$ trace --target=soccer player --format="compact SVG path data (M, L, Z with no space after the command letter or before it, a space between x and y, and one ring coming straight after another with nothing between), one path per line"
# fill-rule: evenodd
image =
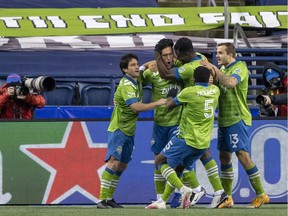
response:
M221 181L224 188L229 197L219 208L223 208L232 207L234 204L232 196L233 169L231 160L232 158L232 153L235 152L238 159L245 170L249 178L251 184L256 193L256 196L248 207L251 208L258 208L263 204L267 204L270 199L263 189L258 168L253 162L250 157L249 152L250 141L248 135L248 130L252 123L252 117L246 101L248 86L248 81L249 75L247 67L244 63L235 59L236 51L232 43L220 43L217 47L217 55L216 55L218 63L221 67L220 69L206 61L202 63L213 71L219 86L221 90L219 101L218 128L218 150L220 151L221 173Z
M182 107L180 106L172 110L167 110L166 106L159 106L154 109L154 119L153 132L151 140L151 150L154 154L155 158L161 151L173 136L177 133L179 124ZM167 93L171 89L175 89L176 93L175 96L182 88L182 83L176 80L172 80L162 79L159 74L155 60L145 64L140 67L144 71L142 75L143 79L143 83L152 85L152 100L155 101L161 98L166 98ZM174 42L170 39L162 38L158 43L159 51L164 62L167 68L173 67L174 60L173 49ZM157 199L161 198L165 188L166 181L159 170L155 166L154 173L154 180L155 190L157 195ZM168 199L170 196L169 194L168 197L163 199ZM163 197L166 197L165 193Z
M197 67L201 66L201 61L206 59L206 57L195 51L191 40L185 37L181 37L176 43L174 47L175 52L178 60L183 64L181 67L167 68L162 60L161 56L159 52L155 52L155 56L160 75L163 79L172 79L183 80L185 87L194 86L194 72ZM212 208L216 208L223 202L227 199L227 195L222 187L218 172L218 167L216 161L212 157L210 153L210 149L208 149L201 158L201 161L207 173L209 181L214 189L214 196L210 206ZM194 189L192 197L198 193L203 196L206 193L204 188L197 182L199 186ZM190 184L197 179L192 176L187 176L186 179L190 179ZM194 199L200 199L197 195ZM192 198L192 200L192 206L194 203Z
M171 110L167 110L166 107L156 107L154 110L154 124L151 142L151 149L154 154L155 158L161 151L173 136L177 134L182 107L180 106ZM179 91L183 88L183 84L182 80L170 79L163 79L161 78L155 61L151 61L141 66L140 69L149 68L144 71L142 75L144 83L152 85L152 100L154 101L160 98L166 98L168 91L173 89L173 96L175 97ZM186 169L183 174L183 167L179 166L176 170L179 177L183 176L182 179L189 179L183 183L193 188L192 201L192 205L195 205L205 194L205 190L199 183L193 169L189 173ZM163 38L156 44L155 48L159 52L164 63L167 68L177 67L183 64L178 61L175 61L173 53L173 41L170 39ZM155 166L154 175L154 183L157 196L157 200L161 198L166 202L169 198L174 189L172 186L166 185L166 181L159 170ZM180 200L181 196L180 192L176 188L176 192L170 204L171 208L176 208L181 204Z
M170 96L167 101L167 108L170 109L175 107L178 105L183 105L183 110L180 122L178 135L174 136L156 158L156 165L169 184L177 188L182 193L182 206L184 209L189 207L191 203L190 198L192 194L192 189L184 185L177 175L174 169L179 165L183 165L187 171L193 169L193 164L209 149L211 136L214 122L214 113L217 105L220 92L217 86L208 84L210 76L210 72L207 68L200 66L196 68L194 75L195 79L195 86L187 87L183 89L173 100ZM151 209L162 209L166 208L166 202L160 199L145 207Z
M120 68L125 76L120 81L120 82L114 95L114 99L117 105L114 108L111 118L110 124L108 128L108 146L105 161L107 165L101 177L101 182L100 197L96 208L105 209L110 207L115 208L123 208L113 198L114 193L121 175L127 167L128 164L131 159L134 146L134 136L136 128L136 122L138 117L138 113L141 112L146 111L165 104L166 100L162 98L154 102L146 104L141 102L142 96L142 84L137 82L137 79L139 75L138 57L133 54L127 54L122 56L120 62Z

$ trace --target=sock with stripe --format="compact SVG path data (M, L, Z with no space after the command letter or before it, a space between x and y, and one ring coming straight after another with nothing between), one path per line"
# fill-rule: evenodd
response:
M232 163L225 165L221 164L221 182L224 189L226 193L230 196L232 196L232 188L233 180L234 176Z
M256 195L260 195L266 192L264 191L260 177L260 173L257 167L256 166L255 164L251 169L247 169L246 172L249 178L249 180L252 186L256 193Z
M164 177L162 176L161 171L155 168L154 173L154 182L155 190L157 195L157 199L159 199L163 193L165 189L165 185L166 181Z
M121 176L123 172L116 171L113 176L112 179L110 186L107 192L107 200L112 200L114 195L115 190L118 184L120 177Z
M218 167L216 161L211 157L208 158L202 161L202 163L205 168L209 181L211 184L214 190L214 192L223 190L223 189L220 178L219 179Z
M101 181L100 193L99 200L106 200L107 198L108 191L112 182L113 177L115 172L110 169L106 167L103 173L102 172Z
M171 185L179 190L183 187L183 184L177 175L174 169L173 169L167 164L163 164L160 169L163 177L168 181Z

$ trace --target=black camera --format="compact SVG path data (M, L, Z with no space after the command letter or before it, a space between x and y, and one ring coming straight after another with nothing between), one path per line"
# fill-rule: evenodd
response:
M260 105L265 105L265 97L264 99L263 95L257 95L255 101L256 99L256 103Z
M28 94L29 92L29 88L25 86L15 86L14 91L14 95L19 96L24 96Z
M265 97L264 99L263 95L257 95L255 101L256 99L256 103L259 104L260 112L261 115L264 116L275 116L275 112L272 105L265 105Z

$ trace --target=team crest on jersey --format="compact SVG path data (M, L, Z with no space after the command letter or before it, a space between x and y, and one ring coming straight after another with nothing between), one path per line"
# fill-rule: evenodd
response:
M178 70L179 73L181 73L185 71L185 68L184 67L180 67Z
M118 155L121 155L122 153L122 146L118 146L116 152L117 150Z
M136 96L135 92L127 92L127 94L129 98L136 97Z
M236 68L235 70L235 74L236 72L237 74L241 72L240 68Z

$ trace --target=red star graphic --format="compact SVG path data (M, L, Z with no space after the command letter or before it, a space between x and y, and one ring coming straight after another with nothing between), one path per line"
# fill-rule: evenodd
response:
M51 185L50 191L46 191L46 195L48 194L46 201L46 204L51 204L55 200L75 186L78 186L92 195L92 196L99 197L100 189L100 181L97 170L105 164L104 160L107 148L97 148L89 147L86 136L91 136L84 133L83 129L80 122L74 122L66 142L62 148L52 147L54 148L27 148L27 150L43 161L55 170L55 174L54 179L50 177Z

